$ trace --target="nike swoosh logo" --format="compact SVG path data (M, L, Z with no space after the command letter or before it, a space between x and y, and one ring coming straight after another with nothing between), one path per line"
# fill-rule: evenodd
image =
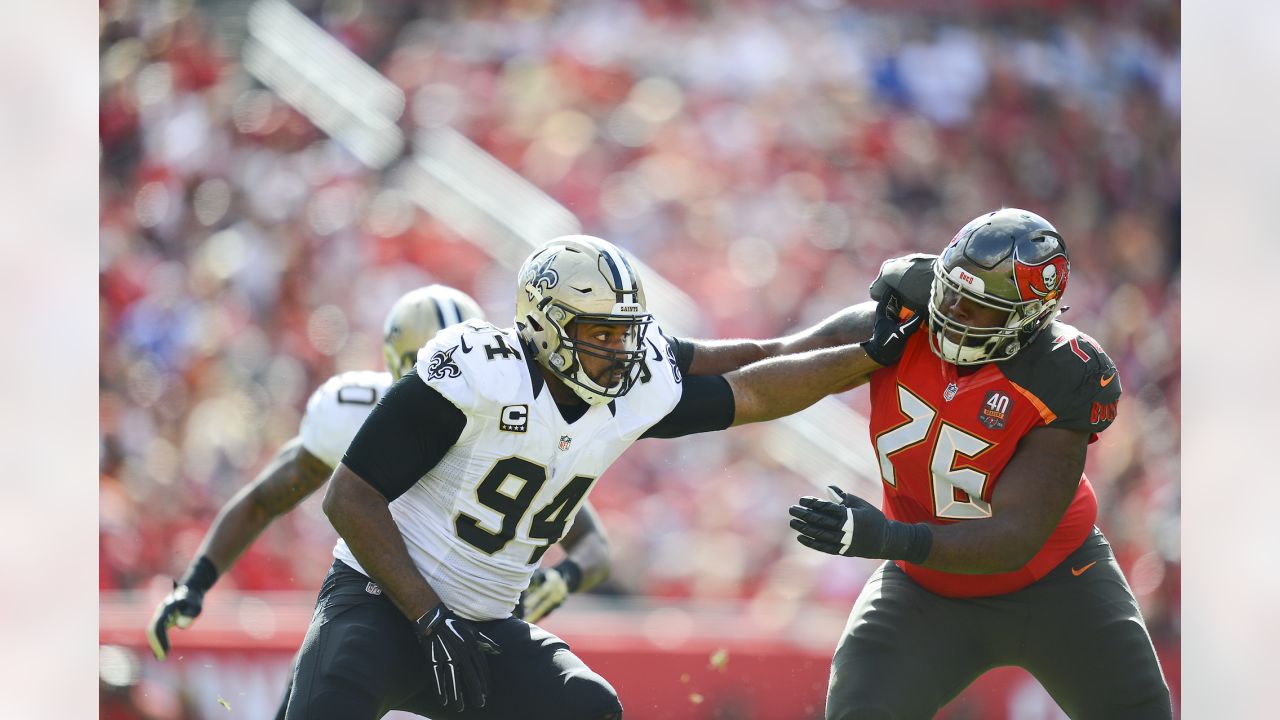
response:
M1096 561L1093 561L1082 567L1078 569L1073 567L1071 571L1074 576L1079 576L1088 570L1096 564Z
M584 289L573 286L569 286L574 290L580 293L584 294L588 294L592 292L591 288Z
M464 353L465 354L470 352L472 348L467 345L465 341L465 336L459 337L461 347Z
M1100 381L1100 386L1105 387L1118 375L1114 371L1110 376L1101 378Z

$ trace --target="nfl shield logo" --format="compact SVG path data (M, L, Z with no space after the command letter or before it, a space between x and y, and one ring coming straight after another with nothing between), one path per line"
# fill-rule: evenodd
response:
M943 395L944 401L948 401L948 402L954 398L958 391L958 387L956 383L950 383L945 389Z
M566 435L562 435L560 439L558 444L559 450L564 451L568 450L572 441L571 436Z

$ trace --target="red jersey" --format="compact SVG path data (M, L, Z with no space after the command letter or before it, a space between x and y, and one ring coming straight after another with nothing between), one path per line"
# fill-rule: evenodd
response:
M870 432L884 484L883 510L887 517L907 523L926 522L939 525L986 518L999 511L989 504L1002 472L1024 434L1043 425L1092 432L1090 442L1113 421L1120 388L1114 365L1094 340L1065 324L1054 322L1011 360L985 365L962 377L956 367L933 354L925 329L910 338L899 363L872 374ZM1097 517L1097 501L1089 480L1082 475L1076 494L1049 539L1025 566L1013 572L983 575L942 572L902 561L897 562L914 581L933 592L952 597L986 596L1016 591L1046 575L1086 539ZM921 300L919 264L927 268L926 255L887 262L871 293L876 297L881 279L900 290L908 306L924 311L927 295ZM918 282L901 284L903 274ZM886 277L900 261L897 276Z

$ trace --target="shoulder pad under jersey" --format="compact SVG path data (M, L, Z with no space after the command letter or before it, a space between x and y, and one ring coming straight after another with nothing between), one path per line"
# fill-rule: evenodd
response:
M517 396L529 376L523 348L515 331L511 329L500 329L484 321L470 320L442 330L419 351L415 367L419 378L465 412L475 411L488 404L506 404Z
M306 411L301 422L299 433L302 445L306 450L331 467L337 466L351 441L373 408L392 383L390 372L350 371L332 377L313 392L308 401Z
M870 286L870 297L878 302L883 296L886 290L891 288L897 292L907 307L917 312L927 312L933 278L932 265L937 255L922 253L915 253L908 255L884 261L877 277Z
M1097 341L1072 326L1052 321L1029 346L998 365L1007 378L1035 396L1049 414L1046 418L1048 426L1098 433L1106 429L1116 417L1117 405L1121 392L1121 384L1116 366Z
M654 323L645 335L646 354L638 381L627 394L612 403L620 434L625 437L637 437L668 414L681 399L683 378L670 344L662 330Z

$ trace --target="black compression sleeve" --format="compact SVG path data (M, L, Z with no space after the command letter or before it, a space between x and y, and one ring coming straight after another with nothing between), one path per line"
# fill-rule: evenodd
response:
M672 357L674 357L677 365L682 375L686 375L692 363L694 354L694 344L673 337L667 338L669 351Z
M686 376L683 381L681 399L671 412L641 436L647 438L671 438L704 432L722 430L732 425L735 414L735 404L732 390L727 380L722 375L708 376Z
M415 372L410 372L394 384L370 414L348 448L341 462L375 488L390 502L410 488L440 461L457 440L465 427L466 417L457 407L423 382Z

